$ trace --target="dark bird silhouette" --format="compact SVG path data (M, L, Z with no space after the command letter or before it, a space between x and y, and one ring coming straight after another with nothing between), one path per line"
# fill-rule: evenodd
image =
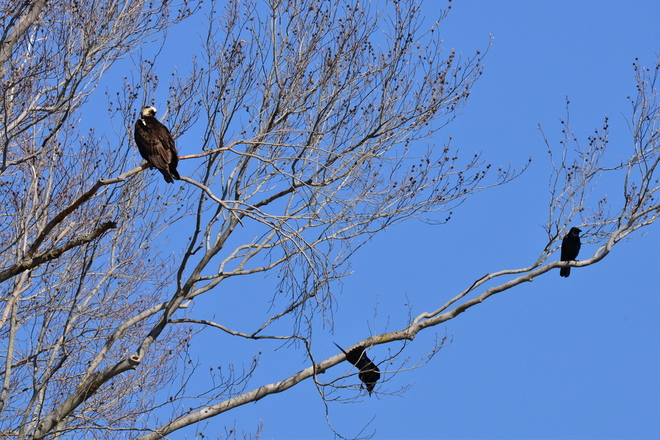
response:
M136 121L134 135L135 141L142 157L154 167L162 173L164 178L167 183L173 183L173 179L181 179L176 169L179 158L174 141L168 129L155 118L156 109L154 107L146 106L141 111L141 118Z
M576 227L572 227L568 233L563 239L561 249L561 261L573 261L577 258L581 245L579 234L582 231ZM570 267L562 267L560 270L560 276L567 277L570 275Z
M347 352L336 343L334 344L346 355L346 359L359 370L359 378L363 383L363 388L365 386L370 396L377 382L380 378L380 371L376 365L367 357L364 347L357 347Z

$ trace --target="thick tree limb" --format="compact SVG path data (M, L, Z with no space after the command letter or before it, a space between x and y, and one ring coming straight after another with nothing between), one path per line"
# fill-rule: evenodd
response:
M116 222L109 221L102 224L96 229L90 233L79 236L73 239L64 245L57 248L34 257L27 257L16 264L0 273L0 283L20 273L34 268L46 262L59 258L65 252L71 249L91 242L102 235L110 229L115 229L117 226Z

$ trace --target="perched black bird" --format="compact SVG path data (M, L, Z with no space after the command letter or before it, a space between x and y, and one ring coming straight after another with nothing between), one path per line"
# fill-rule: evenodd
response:
M563 239L561 249L561 261L569 261L576 260L581 246L579 235L581 231L578 227L572 227L568 233ZM560 270L560 276L567 277L570 275L570 267L562 267Z
M136 121L134 135L135 141L142 157L161 172L164 178L167 183L173 183L173 179L181 179L176 168L179 160L178 153L176 149L174 141L168 129L155 118L156 109L154 107L146 106L141 111L141 118Z
M377 382L380 378L380 372L377 366L367 357L364 347L357 347L347 352L336 343L334 344L346 355L346 359L358 369L359 373L358 377L362 381L368 392L371 395Z

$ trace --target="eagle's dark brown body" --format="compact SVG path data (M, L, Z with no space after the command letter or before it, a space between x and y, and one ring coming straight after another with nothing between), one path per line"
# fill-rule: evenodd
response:
M153 107L144 107L141 112L141 118L137 120L135 126L134 137L139 151L142 157L161 172L166 182L173 183L173 179L180 179L177 168L179 158L174 142L168 129L155 118L156 109Z

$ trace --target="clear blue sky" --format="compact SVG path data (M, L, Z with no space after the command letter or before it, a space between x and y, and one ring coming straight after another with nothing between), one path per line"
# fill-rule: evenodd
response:
M487 273L532 265L547 240L540 225L546 221L548 171L544 145L536 124L541 123L554 146L558 146L566 96L570 97L572 126L583 139L609 115L611 128L610 159L627 156L631 144L626 122L631 110L626 97L635 93L632 64L635 57L652 67L660 48L660 1L520 1L454 0L451 16L442 24L446 47L470 55L489 44L489 33L494 37L483 76L479 81L462 116L436 137L439 144L450 134L465 156L480 151L491 164L521 166L531 155L533 164L521 178L506 186L475 195L459 208L448 225L432 227L415 221L391 228L360 250L353 263L354 275L344 280L343 290L338 293L335 333L315 334L316 356L322 359L337 353L332 341L348 346L370 335L374 327L380 332L401 327L409 303L414 315L434 309ZM497 295L436 330L440 338L446 333L453 339L426 367L397 374L377 386L378 394L351 404L330 403L330 421L343 435L354 436L370 421L365 433L375 432L376 439L559 438L660 438L660 305L658 261L660 225L655 225L642 238L618 245L602 263L574 270L568 280L553 271L528 284ZM216 439L233 423L239 431L252 431L263 421L263 439L331 438L324 407L311 380L282 394L267 397L170 438L194 438L194 430ZM216 343L217 332L205 331L194 340L196 360L202 368L226 362L236 350L272 350L271 343L258 341L241 348ZM300 357L290 359L284 350L263 357L258 377L265 381L278 381L307 366ZM406 349L416 358L431 348L436 333L425 331ZM256 279L250 285L230 284L236 298L260 288ZM369 352L376 361L386 358L388 346L379 346ZM350 370L346 363L325 373L329 380ZM429 17L442 2L428 1L423 5ZM198 301L196 308L213 308L213 297ZM217 310L215 317L220 321L233 314L231 310ZM597 246L585 245L580 256L591 255ZM410 389L401 395L387 395L409 385ZM354 391L344 390L341 396L350 397ZM266 382L254 381L248 390ZM377 305L378 317L374 320L372 311Z

